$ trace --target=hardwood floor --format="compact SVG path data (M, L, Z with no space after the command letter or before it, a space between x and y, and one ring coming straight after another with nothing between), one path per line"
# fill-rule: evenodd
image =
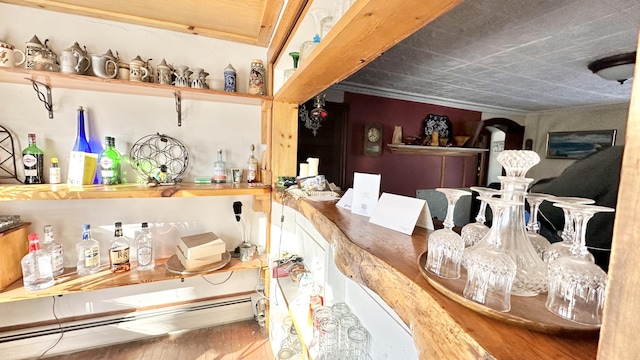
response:
M252 320L245 321L208 328L199 329L177 334L168 335L132 342L91 349L73 353L49 357L48 360L113 360L244 360L270 360L274 359L268 336L261 334L258 324Z

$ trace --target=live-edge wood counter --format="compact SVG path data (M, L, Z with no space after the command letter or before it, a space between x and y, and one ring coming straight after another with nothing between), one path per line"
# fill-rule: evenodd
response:
M351 279L366 286L375 292L394 310L413 332L412 336L421 359L589 359L596 359L598 336L550 335L528 330L487 318L448 299L433 288L421 275L416 260L427 248L427 231L417 227L412 236L405 235L368 222L368 217L352 214L347 210L335 206L335 202L317 202L301 199L297 200L288 194L274 191L274 199L304 215L334 249L334 257L337 268Z

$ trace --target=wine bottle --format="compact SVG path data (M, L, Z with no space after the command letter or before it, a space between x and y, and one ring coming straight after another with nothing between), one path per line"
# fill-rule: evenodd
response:
M23 150L22 155L25 177L24 184L43 184L44 182L43 170L44 158L44 152L36 146L36 134L28 134L28 147Z
M102 184L110 185L122 183L121 176L121 154L115 149L115 138L106 135L105 140L105 150L100 155L100 167L102 179Z

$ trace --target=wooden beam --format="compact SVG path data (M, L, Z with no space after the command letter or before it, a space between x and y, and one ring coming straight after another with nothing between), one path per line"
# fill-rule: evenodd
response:
M278 60L282 55L282 51L287 48L287 46L296 30L300 24L303 16L311 5L311 2L307 0L289 0L283 11L277 28L274 33L272 40L267 51L267 64L276 64Z
M294 103L274 102L273 107L272 153L271 163L272 171L272 183L277 185L277 176L296 176L297 151L298 113L298 105Z
M355 2L292 76L274 96L277 101L300 104L311 98L331 85L351 75L381 55L382 53L458 4L462 0L436 0L432 1L414 0L405 0L400 3L387 0L360 0Z

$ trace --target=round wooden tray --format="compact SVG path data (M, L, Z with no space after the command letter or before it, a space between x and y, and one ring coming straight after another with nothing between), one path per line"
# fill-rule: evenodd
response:
M463 297L463 292L466 282L467 274L465 269L461 269L461 278L453 280L441 278L425 269L427 255L426 251L418 257L418 265L421 273L434 288L447 297L463 306L488 317L535 331L551 334L574 334L578 335L595 334L599 332L600 326L592 326L576 323L562 318L547 310L545 306L547 294L545 293L532 297L511 296L511 310L507 312L500 312Z
M192 269L186 270L175 254L173 255L166 261L165 266L168 271L173 273L185 275L190 275L206 273L220 269L227 265L231 259L231 255L228 251L222 254L222 260L218 262L210 264L210 265Z

